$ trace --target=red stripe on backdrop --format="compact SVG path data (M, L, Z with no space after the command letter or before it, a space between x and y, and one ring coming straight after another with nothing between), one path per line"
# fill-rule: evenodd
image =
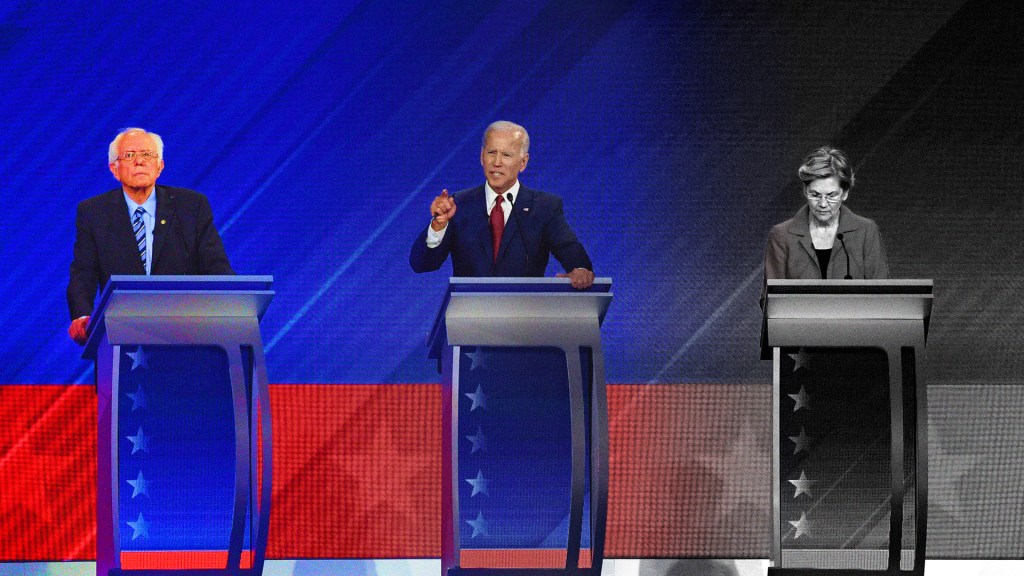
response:
M608 387L610 454L606 556L622 558L654 557L669 558L689 557L758 558L768 553L770 520L771 386L761 385L696 384L618 385Z
M274 464L269 558L438 558L440 545L440 386L434 385L276 385L271 386ZM691 384L686 385L614 385L609 387L611 465L606 553L607 557L763 556L768 545L770 387ZM4 385L0 393L0 561L92 560L95 556L95 441L96 397L92 387L56 385Z
M268 558L379 558L440 557L440 386L434 385L271 385L274 468L272 512Z

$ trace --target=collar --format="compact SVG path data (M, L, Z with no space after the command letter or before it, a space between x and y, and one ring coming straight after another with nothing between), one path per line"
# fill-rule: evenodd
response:
M489 214L494 205L498 195L490 186L486 181L484 185L485 199L485 207L488 214ZM513 203L517 202L520 189L520 183L517 178L515 183L509 188L503 196L505 197L505 202L507 202L507 195L511 193L512 197Z
M839 225L836 231L843 234L856 230L862 226L863 219L857 215L844 204L840 208ZM809 208L805 203L800 209L791 221L787 229L790 233L801 236L809 236L810 232L809 219Z
M155 218L157 205L157 189L155 185L152 192L144 203L138 204L122 189L123 196L127 204L130 216L134 216L135 209L140 206L143 207L148 215Z

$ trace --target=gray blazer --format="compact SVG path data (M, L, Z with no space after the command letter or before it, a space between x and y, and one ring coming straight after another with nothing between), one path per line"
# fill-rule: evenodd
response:
M889 272L884 247L878 227L874 221L858 216L843 205L840 211L838 232L843 234L848 260L838 239L834 242L826 274L828 279L841 279L845 277L848 263L850 275L853 279L887 279ZM809 209L805 204L793 218L776 225L769 232L764 260L764 278L759 304L764 309L767 279L821 279L822 277L810 234L808 215ZM766 323L762 321L762 359L771 359L770 350L763 345L767 338Z
M874 221L857 215L843 205L840 212L838 232L843 234L848 260L838 239L834 242L826 275L828 279L841 279L847 274L847 263L849 263L849 272L853 279L887 279L889 272L884 248L878 227ZM822 278L809 230L808 208L805 204L791 219L774 226L769 233L764 259L765 279L818 279Z

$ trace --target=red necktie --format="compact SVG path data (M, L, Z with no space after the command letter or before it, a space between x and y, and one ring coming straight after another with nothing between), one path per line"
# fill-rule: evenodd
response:
M498 195L494 206L490 214L490 225L492 238L494 262L496 263L501 242L504 226L504 214L501 204L503 200L502 196Z

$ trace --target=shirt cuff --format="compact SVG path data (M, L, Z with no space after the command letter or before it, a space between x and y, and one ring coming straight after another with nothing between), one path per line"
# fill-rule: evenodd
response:
M436 231L428 224L426 243L428 248L435 248L441 244L448 226L439 231Z

